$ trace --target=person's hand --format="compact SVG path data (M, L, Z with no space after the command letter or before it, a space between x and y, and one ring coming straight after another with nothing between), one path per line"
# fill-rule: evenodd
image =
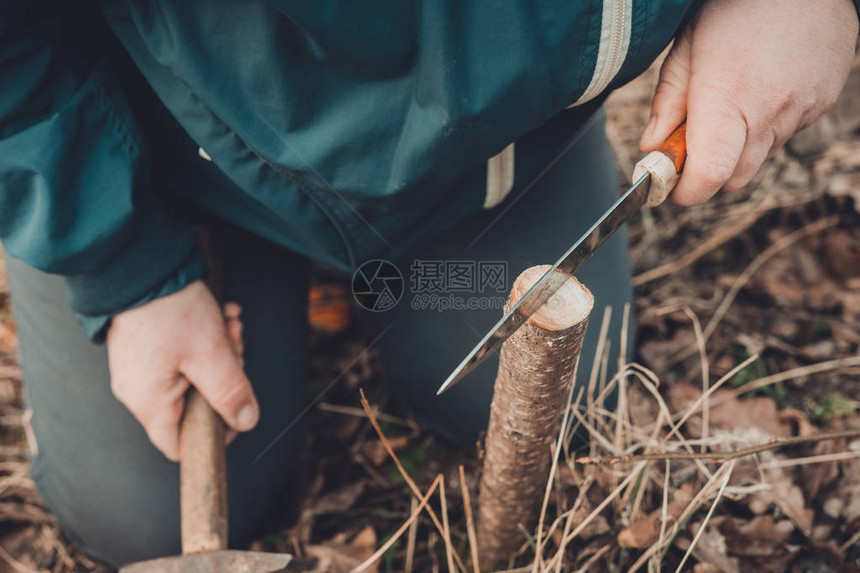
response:
M694 17L676 41L661 69L660 79L652 106L652 118L639 143L643 151L655 150L686 117L687 121L687 161L677 186L669 198L676 203L686 205L703 203L720 189L738 190L749 182L767 158L777 151L795 132L809 125L835 102L846 81L853 60L858 31L857 13L852 0L709 0Z
M191 382L233 431L248 431L256 425L260 411L251 386L242 369L242 354L240 308L234 303L227 303L222 311L203 281L196 281L177 292L121 313L114 317L106 337L112 390L117 399L124 404L143 426L150 440L169 460L178 461L179 455L178 431L184 405L184 395Z

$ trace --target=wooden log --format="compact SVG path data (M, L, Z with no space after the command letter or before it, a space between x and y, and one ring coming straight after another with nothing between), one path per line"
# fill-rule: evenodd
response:
M525 541L523 530L533 531L549 473L552 445L559 433L562 414L566 406L594 299L591 293L573 277L565 274L567 279L553 297L514 334L502 346L485 446L485 456L479 494L478 543L482 565L486 567L507 560ZM548 265L526 269L516 280L507 302L508 309L547 271Z

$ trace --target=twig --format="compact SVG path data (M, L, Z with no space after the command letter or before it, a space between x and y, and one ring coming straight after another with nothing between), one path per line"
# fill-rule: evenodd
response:
M317 407L319 410L328 412L365 418L368 416L362 409L324 402L320 402ZM381 412L375 410L374 412L378 420L398 425L409 428L413 430L418 430L419 426L411 419L406 419Z
M362 406L367 414L370 422L379 437L384 448L394 462L405 481L415 496L420 499L424 496L421 491L406 471L381 429L378 421L363 391L360 388L361 402ZM438 531L442 534L447 546L451 541L445 536L443 526L431 506L426 506L427 511ZM453 552L454 558L463 573L468 571L457 553Z
M665 460L665 466L661 512L661 522L659 534L657 540L665 538L666 530L669 521L668 517L669 487L671 471L671 464L669 460ZM659 571L661 570L661 564L662 556L658 553L655 554L654 570Z
M579 487L579 492L573 505L565 517L564 513L556 519L561 519L566 517L562 536L562 540L557 549L556 554L553 558L559 557L556 566L556 573L561 573L565 553L567 544L564 540L567 538L571 528L573 519L576 513L580 508L591 486L594 482L594 476L590 475L585 477L582 483ZM549 570L549 565L546 569Z
M685 452L675 452L653 453L606 458L600 457L584 457L576 459L577 463L585 464L612 465L645 461L664 460L705 460L715 464L724 462L766 451L778 449L789 446L808 443L815 443L823 441L836 439L860 437L860 427L837 431L820 433L809 436L799 436L784 438L777 437L770 440L766 443L722 453L714 452L699 452L695 453Z
M851 538L839 547L840 552L844 552L843 553L860 540L860 530L858 530Z
M573 392L576 387L574 383L570 389L566 407L559 433L552 452L551 451L552 461L549 476L548 476L542 504L538 520L538 526L535 538L536 545L535 550L535 557L533 573L539 573L539 564L542 560L543 540L543 527L547 509L552 486L554 482L558 464L559 455L563 447L563 440L569 423L570 413L573 408ZM581 388L576 400L577 406L582 395L582 390ZM574 368L573 379L577 377L578 365Z
M706 401L710 402L709 398L718 388L731 379L739 372L759 358L761 354L757 353L752 355L736 366L722 377L715 383L694 402L681 417L679 421L675 424L664 439L669 439L674 434L680 435L680 429L687 420L698 411L698 410Z
M468 539L469 543L472 562L474 573L480 573L478 553L477 537L476 534L469 490L466 481L463 465L459 465L459 472L466 522Z
M628 573L635 573L641 568L643 564L649 560L654 553L668 547L673 541L690 518L692 514L698 507L709 493L712 486L720 479L727 469L729 465L723 465L718 469L703 487L690 502L675 522L671 530L666 537L657 541L641 555L628 570Z
M585 573L590 570L591 565L592 565L601 557L612 548L612 544L607 544L602 547L597 551L578 569L576 573Z
M406 522L375 552L366 560L351 571L351 573L359 573L365 570L377 561L399 538L416 519L427 504L430 498L443 481L443 477L441 473L433 482L425 495L421 499L419 506L414 510Z
M414 562L414 558L417 535L417 530L418 520L414 520L410 525L407 535L407 541L406 554L404 562L404 573L412 573ZM412 495L410 506L410 514L415 513L418 503L415 497Z
M15 559L0 545L0 558L7 563L16 571L23 573L36 573L36 569L31 569Z
M442 477L439 488L443 528L443 533L445 542L447 563L449 573L455 573L456 569L454 565L453 556L453 550L450 535L449 517L447 507L447 498L445 490L445 483L444 476L440 476Z
M651 395L655 397L656 401L661 412L667 421L672 420L672 416L662 396L653 381L648 379L650 377L642 375L637 369L630 370ZM714 475L700 460L696 460L696 464L698 468L707 479L711 479ZM688 452L693 453L693 449L686 439L679 433L678 438L680 443ZM665 443L669 437L668 435L661 439ZM655 427L655 435L659 428Z
M616 383L618 387L615 422L614 443L617 451L623 451L623 445L629 441L625 439L630 424L629 417L628 388L627 388L628 376L624 375L611 380L610 384L602 386L605 388ZM618 363L618 371L623 371L626 363L627 345L627 330L629 326L629 315L630 307L629 303L625 303L622 318L622 327ZM626 501L618 497L615 502L615 512L620 514ZM611 477L610 486L618 482L614 474ZM601 407L604 402L600 401Z
M735 466L735 461L732 461L721 486L714 501L704 519L680 563L676 569L676 573L681 573L686 562L702 535L722 497L729 482Z
M598 342L593 359L593 362L587 387L586 400L586 412L589 420L595 416L593 407L596 396L597 381L600 368L600 358L604 351L608 336L608 330L612 313L611 305L604 308L601 326L598 337Z
M696 339L696 344L699 351L702 375L702 394L707 395L709 391L710 376L710 372L706 348L705 347L705 339L701 324L693 310L687 305L682 305L681 309L690 320L693 326ZM710 408L709 402L705 402L702 412L702 427L701 432L703 440L709 438ZM702 444L702 452L706 451L706 446Z
M594 508L584 520L567 535L563 537L561 545L565 546L573 539L577 537L586 526L590 524L617 495L626 488L642 468L645 462L638 466L607 496ZM555 563L556 559L562 555L561 550L546 564L546 569L550 569Z
M850 451L830 454L824 454L793 459L779 459L761 464L761 469L772 469L807 465L837 461L845 461L860 458L860 452Z
M737 388L732 391L735 397L762 387L797 378L802 376L857 366L860 366L860 356L853 356L845 358L836 359L807 366L798 367L784 372L771 375L749 382Z

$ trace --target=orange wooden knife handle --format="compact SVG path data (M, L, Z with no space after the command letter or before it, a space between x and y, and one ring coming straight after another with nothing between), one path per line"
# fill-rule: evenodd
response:
M686 160L686 122L684 122L671 134L659 149L650 153L640 160L635 167L633 174L633 183L639 180L646 175L650 175L649 193L645 201L646 206L655 207L663 203L674 188L678 181Z
M669 158L673 163L678 174L682 171L686 158L686 121L684 121L669 137L665 142L658 150Z

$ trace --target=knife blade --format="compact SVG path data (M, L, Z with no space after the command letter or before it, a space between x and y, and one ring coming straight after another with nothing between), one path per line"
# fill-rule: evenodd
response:
M504 315L457 366L437 391L437 396L450 389L478 366L545 304L565 281L566 275L573 275L596 250L643 205L656 206L663 202L676 184L686 158L686 123L682 123L672 134L660 149L649 154L637 164L633 175L634 183L555 263Z

